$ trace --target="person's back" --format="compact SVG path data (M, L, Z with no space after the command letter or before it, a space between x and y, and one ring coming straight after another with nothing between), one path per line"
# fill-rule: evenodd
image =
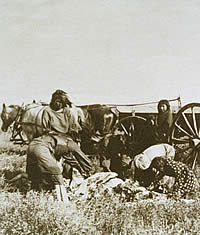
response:
M151 183L155 176L155 175L151 168L149 168L153 159L157 157L160 157L166 159L174 159L175 155L175 151L174 147L168 144L164 143L165 144L161 144L153 145L144 150L143 152L135 156L133 162L132 166L131 166L133 170L133 174L135 174L135 179L139 181L142 186L148 187Z
M137 168L144 170L146 170L150 165L152 161L155 157L162 157L172 159L174 159L175 155L175 151L174 147L168 144L159 144L151 146L145 150L141 153L135 156L134 160Z

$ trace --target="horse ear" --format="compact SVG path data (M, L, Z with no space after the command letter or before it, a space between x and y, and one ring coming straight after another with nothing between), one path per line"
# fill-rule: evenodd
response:
M6 109L6 106L4 102L3 105L3 109Z

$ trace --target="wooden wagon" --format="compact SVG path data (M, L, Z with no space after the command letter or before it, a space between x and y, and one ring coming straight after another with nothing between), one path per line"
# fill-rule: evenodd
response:
M168 138L168 143L174 146L176 150L176 159L185 163L194 169L196 165L200 160L199 156L200 154L200 103L191 103L181 106L181 100L179 96L177 99L168 100L170 103L177 102L175 106L172 105L173 121ZM145 146L145 135L148 135L148 129L143 132L143 136L140 135L142 129L144 129L147 120L154 121L156 118L157 112L152 107L152 112L148 109L150 111L145 111L145 105L159 104L156 102L150 102L152 103L147 103L131 105L130 106L132 109L132 114L125 112L126 113L121 113L121 117L116 127L121 127L126 133L132 137L132 140L138 142L138 147L142 142ZM139 110L138 107L143 107ZM118 107L125 107L122 105Z

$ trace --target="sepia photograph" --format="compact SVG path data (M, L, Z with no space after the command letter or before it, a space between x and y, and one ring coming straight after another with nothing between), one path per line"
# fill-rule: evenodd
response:
M0 234L5 235L55 234L72 235L124 235L199 234L200 228L200 51L200 0L171 0L167 1L155 0L72 0L59 1L51 0L0 0L0 27L1 31L0 44L0 138Z

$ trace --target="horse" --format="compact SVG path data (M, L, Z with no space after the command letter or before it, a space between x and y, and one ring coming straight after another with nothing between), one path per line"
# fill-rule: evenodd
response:
M12 123L18 119L21 114L21 107L18 105L11 105L7 107L6 106L4 102L3 104L2 112L1 114L2 124L1 129L3 132L7 132L9 127L10 127Z
M15 132L21 135L22 139L22 141L26 142L27 141L29 142L35 137L42 135L41 116L42 111L45 107L35 103L26 105L27 106L12 105L6 106L4 102L1 114L2 124L1 129L3 132L7 132L9 127L13 124L13 133ZM26 137L26 141L22 136L22 135ZM13 134L12 137L14 139L13 137L17 136Z
M83 123L83 127L86 126L84 127L90 126L91 130L94 133L99 132L99 134L104 135L110 132L113 127L116 123L119 117L119 113L117 109L117 108L107 106L107 105L98 104L95 104L91 105L87 105L79 106L84 114L85 118L85 123Z
M4 102L2 110L1 115L2 124L1 129L3 132L7 132L10 126L11 127L13 124L12 131L12 135L10 139L11 140L15 140L18 135L19 135L21 141L24 143L26 142L26 137L23 135L21 126L19 123L20 117L21 119L22 110L22 106L16 105L12 105L6 106Z
M119 118L119 113L117 109L118 108L113 108L106 105L96 104L91 105L73 106L70 110L71 110L76 118L77 121L79 122L82 129L80 132L81 146L82 150L88 154L92 154L96 153L97 149L96 146L103 137L107 134L111 133L115 124L116 124Z

